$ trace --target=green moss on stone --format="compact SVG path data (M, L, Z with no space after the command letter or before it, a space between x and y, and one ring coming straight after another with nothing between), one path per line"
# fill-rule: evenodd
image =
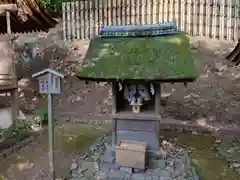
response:
M84 64L80 70L79 68L78 76L83 78L120 79L129 79L162 80L194 79L197 77L197 70L194 63L194 60L188 37L184 34L179 34L163 36L148 37L116 38L104 38L96 37L91 40L89 48L85 58Z

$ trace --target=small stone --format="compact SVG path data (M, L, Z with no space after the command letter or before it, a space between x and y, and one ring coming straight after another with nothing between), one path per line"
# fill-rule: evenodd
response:
M79 168L78 171L79 174L81 174L88 170L87 168Z
M99 160L99 156L93 155L92 158L93 161L95 161Z
M175 166L175 162L173 161L168 161L167 164L172 167Z
M95 171L99 171L99 166L97 162L93 162L93 164Z
M232 167L237 168L239 168L240 167L240 163L234 163L233 162Z
M72 164L70 168L70 170L76 170L78 167L78 163L77 165L76 160L73 160Z
M86 153L84 154L81 156L80 155L80 159L87 159L88 158L88 154Z
M74 177L78 177L78 173L77 169L75 170L71 170L71 176Z
M158 168L163 169L167 168L166 167L166 160L162 159L161 159L157 160L157 162Z
M104 172L97 172L95 178L96 176L96 180L107 180L107 178L108 178L106 173Z
M124 171L131 174L133 172L133 168L127 167L120 167L120 171Z
M215 142L218 144L220 144L222 141L223 140L217 139Z

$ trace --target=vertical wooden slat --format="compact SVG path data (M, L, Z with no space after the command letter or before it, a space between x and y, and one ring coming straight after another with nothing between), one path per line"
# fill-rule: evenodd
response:
M211 20L210 22L211 14L211 0L206 0L206 25L205 23L206 32L205 30L206 34L205 34L208 38L210 36L211 30L210 25L211 27Z
M162 23L164 19L163 17L164 5L164 0L161 0L157 3L159 3L159 20L160 22L158 23Z
M175 3L175 19L177 26L177 27L180 31L181 20L180 11L180 3L181 1L180 0L176 0Z
M154 24L158 23L157 18L157 9L158 7L157 0L153 0L152 3L153 1L152 8L152 23Z
M76 29L75 18L75 3L74 2L70 2L71 14L71 27L72 33L71 31L72 36L71 34L72 37L70 38L75 39L76 37L76 33L75 35L76 30L75 27Z
M205 1L206 0L200 0L199 7L199 35L202 36L204 35L204 6L206 6Z
M88 5L89 11L88 10L89 24L89 38L92 38L94 36L95 32L95 23L96 25L94 18L95 18L94 9L94 1L88 1Z
M232 40L232 0L228 0L227 16L227 40L230 41Z
M71 40L71 15L70 17L71 9L69 1L67 4L66 2L67 10L67 29L68 27L67 32L67 39L70 40Z
M131 16L130 5L130 0L126 0L126 5L125 3L126 9L126 24L129 25L130 25L131 20Z
M163 14L163 21L166 22L169 20L168 17L168 0L163 0L164 5Z
M108 13L107 12L107 5L105 0L100 0L102 1L102 5L103 9L102 8L103 12L103 25L106 26L108 25L107 18Z
M88 9L87 4L88 6L88 1L84 1L84 39L88 39L88 29L89 31L88 23L89 19L88 18Z
M199 35L198 27L198 23L199 21L198 22L199 18L199 10L198 12L199 8L198 9L199 5L199 2L200 4L199 0L195 0L193 3L193 16L192 14L193 20L193 36Z
M80 14L79 5L79 1L76 1L75 4L76 18L76 38L79 39L80 39Z
M217 16L218 12L217 9L218 11L217 7L218 5L217 4L218 2L214 0L213 2L212 9L213 14L212 19L212 38L215 39L216 39L217 31Z
M98 33L99 24L98 7L99 9L98 2L100 1L92 1L93 6L92 4L93 9L93 11L92 9L94 16L93 14L94 22L93 20L94 28L94 35L95 37Z
M126 17L125 19L126 15L126 0L121 0L121 25L125 25L126 23Z
M100 29L102 22L101 24L102 20L101 14L102 16L101 11L101 9L100 0L97 0L96 4L97 2L97 17L98 15L97 24L97 31L99 34Z
M224 40L225 28L225 0L221 1L220 2L220 39L223 40Z
M192 35L192 9L191 4L192 6L192 0L187 0L187 32Z
M235 5L234 10L235 8L234 23L234 40L237 41L238 39L239 37L240 39L240 11L239 13L240 9L240 1L236 0L235 1Z
M152 0L148 0L147 5L147 12L146 10L147 16L147 24L152 24L152 16L153 14L151 10L152 6Z
M142 3L141 2L143 1L139 0L136 0L137 4L137 10L138 16L137 14L138 21L141 26L142 23L142 16L141 12L142 8Z
M132 4L132 13L131 11L133 19L133 24L139 24L137 18L137 11L136 4L136 0L131 0Z
M181 31L185 31L186 27L185 29L186 14L185 15L186 9L186 5L185 7L186 1L185 0L181 0L181 29L180 27Z
M141 20L141 24L144 24L145 22L145 0L140 0L140 8Z
M106 4L106 8L107 20L107 24L108 26L112 25L112 12L111 14L112 9L110 4L110 0L108 0L104 2L108 2Z
M116 4L117 18L117 25L121 25L121 0L114 0L114 1Z
M130 4L129 2L130 8L129 7L130 11L129 9L130 14L130 24L135 24L135 17L134 12L134 8L133 1L135 0L130 0Z
M174 17L174 0L169 0L169 10L168 8L169 14L169 21L173 21Z
M62 3L62 22L63 20L62 25L63 39L63 40L67 40L67 35L66 32L67 34L66 29L67 31L66 26L66 3Z
M117 17L116 4L116 0L109 0L111 1L112 13L113 25L117 25Z
M84 2L82 1L81 0L79 6L80 4L80 22L81 32L80 33L81 39L84 39L84 30L85 32L84 28L85 30L84 19Z
M148 12L147 14L148 10L148 2L149 4L148 0L144 0L144 24L147 24L148 22Z

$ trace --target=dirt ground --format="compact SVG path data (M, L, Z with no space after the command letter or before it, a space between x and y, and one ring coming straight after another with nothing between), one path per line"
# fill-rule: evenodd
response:
M226 124L239 124L240 114L240 108L239 104L240 96L240 85L239 81L240 75L240 67L235 67L230 64L224 59L225 55L231 51L235 44L211 40L205 40L201 38L194 38L192 41L195 47L194 51L198 68L201 75L196 82L189 83L186 89L183 84L163 84L163 98L166 103L162 107L162 115L164 118L171 117L178 120L190 120L195 121L199 119L204 119L210 123L215 122ZM107 115L111 112L111 95L108 84L104 83L97 84L93 83L86 84L80 81L74 76L69 76L64 79L62 93L56 98L58 103L57 108L60 115L65 118L70 117L75 121L80 121L90 119L98 120L99 119L108 119ZM32 180L34 175L39 176L35 179L47 179L46 175L48 170L47 161L47 155L46 151L40 151L32 153L36 157L21 166L29 166L28 170L21 171L12 175L10 179L25 180ZM65 65L69 67L70 71L74 71L76 66L86 51L88 42L84 41L75 41L72 46L76 54L65 61ZM69 164L74 156L72 153L64 153L58 151L58 159L61 159L60 165L64 163ZM26 150L21 150L28 154L33 151L32 146ZM41 145L36 142L35 147ZM8 174L13 172L9 170ZM14 169L14 165L10 168Z

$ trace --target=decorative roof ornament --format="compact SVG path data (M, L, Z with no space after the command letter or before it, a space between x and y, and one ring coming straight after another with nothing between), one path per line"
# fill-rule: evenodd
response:
M148 36L158 36L163 35L174 34L178 33L176 24L174 23L176 22L170 21L172 22L168 22L160 24L140 25L135 25L115 26L102 26L100 29L99 37L129 37Z

